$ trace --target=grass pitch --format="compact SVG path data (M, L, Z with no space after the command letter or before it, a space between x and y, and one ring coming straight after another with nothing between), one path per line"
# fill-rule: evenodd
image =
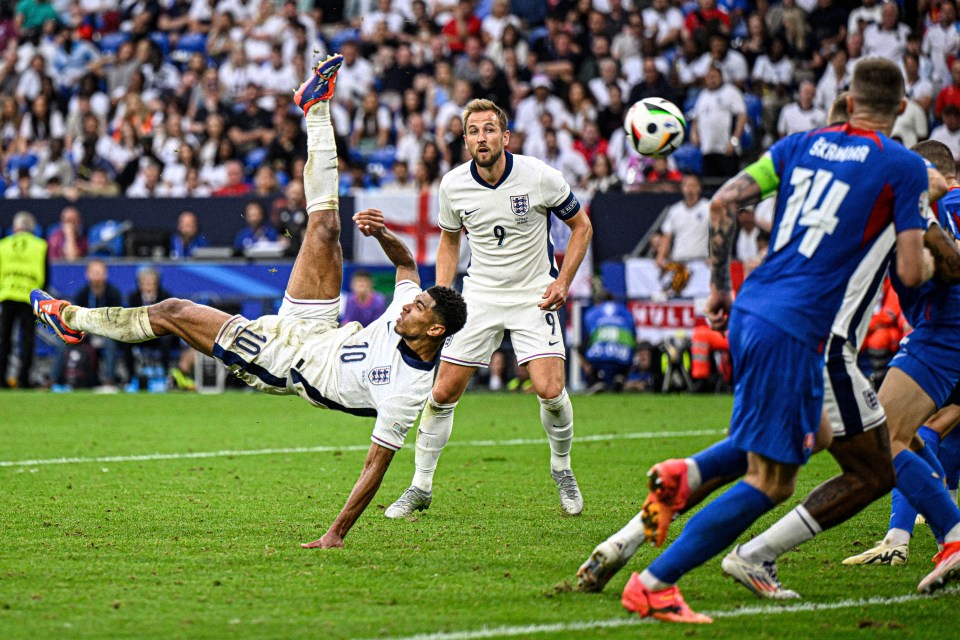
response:
M919 527L907 567L842 567L839 560L872 544L885 533L889 499L781 559L781 579L805 598L782 605L759 600L721 575L718 559L691 573L680 584L693 609L723 615L707 627L632 623L618 603L630 571L642 569L656 552L645 548L601 595L572 592L576 569L598 543L636 513L644 496L644 471L657 460L692 453L720 438L731 408L729 396L575 396L576 436L572 460L587 503L582 517L563 517L548 471L549 453L533 396L468 395L459 404L453 437L439 464L432 508L415 520L395 522L382 517L382 510L407 487L413 471L413 435L395 459L381 489L340 550L302 550L298 543L318 538L337 514L360 471L373 422L312 408L299 399L237 393L214 396L176 395L52 395L9 392L0 395L0 483L3 499L0 509L0 638L424 638L459 639L519 636L534 638L864 638L949 638L958 634L960 593L953 589L936 598L914 598L916 583L930 570L934 544L927 528ZM833 459L821 454L802 471L798 497L836 472ZM746 535L756 534L797 503L795 498L762 519Z

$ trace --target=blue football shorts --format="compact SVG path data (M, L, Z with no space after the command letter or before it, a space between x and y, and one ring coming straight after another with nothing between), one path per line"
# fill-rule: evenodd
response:
M934 402L938 408L947 404L952 392L960 379L960 327L921 325L901 340L900 347L889 366L898 368L915 381Z
M821 415L823 396L823 354L760 317L734 307L730 316L729 340L734 376L734 403L730 429L730 439L737 447L785 464L805 464L811 454Z

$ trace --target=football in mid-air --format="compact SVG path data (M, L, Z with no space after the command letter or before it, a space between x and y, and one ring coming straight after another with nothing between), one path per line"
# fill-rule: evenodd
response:
M641 100L632 105L625 116L624 126L629 142L638 153L647 156L667 156L678 148L684 141L686 122L681 110L671 102L662 98L650 97Z

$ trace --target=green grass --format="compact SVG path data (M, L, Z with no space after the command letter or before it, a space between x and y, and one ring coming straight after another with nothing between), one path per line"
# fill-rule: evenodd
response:
M413 470L413 438L397 457L369 511L359 521L342 550L305 551L298 544L319 537L340 510L366 454L361 450L125 462L98 462L0 467L2 537L0 541L0 638L282 638L364 638L509 626L626 619L618 597L630 571L617 575L602 595L570 592L577 568L596 544L636 514L644 495L644 471L657 460L691 453L718 439L730 413L729 396L599 396L574 398L577 436L716 429L716 436L614 440L576 443L572 456L587 506L581 518L562 517L548 471L548 452L533 396L469 395L459 404L453 440L441 459L431 509L414 521L388 521L381 511L407 487ZM5 461L322 446L367 447L371 421L310 409L302 400L249 394L136 396L51 395L7 392L0 396L0 458ZM725 618L708 627L649 625L542 632L530 638L801 638L943 638L957 632L956 592L940 597L900 603ZM913 594L935 550L928 531L919 528L910 564L902 568L841 567L840 560L881 538L885 530L889 499L781 559L781 578L812 603ZM758 605L772 606L723 578L714 560L680 582L687 600L697 611L729 611ZM799 496L836 472L830 456L819 456L801 473ZM466 441L541 438L542 444L470 447ZM757 533L795 504L795 499L762 519L747 535ZM655 554L644 548L628 568L639 571Z

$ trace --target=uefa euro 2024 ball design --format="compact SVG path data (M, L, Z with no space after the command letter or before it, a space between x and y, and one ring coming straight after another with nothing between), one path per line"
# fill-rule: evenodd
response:
M636 151L642 155L655 157L668 156L684 142L686 122L681 110L671 102L662 98L652 97L643 99L632 105L625 116L624 125L628 140Z

